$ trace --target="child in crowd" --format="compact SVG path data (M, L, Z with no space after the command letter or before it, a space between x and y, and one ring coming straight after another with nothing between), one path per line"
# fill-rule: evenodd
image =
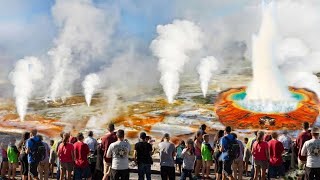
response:
M194 168L196 158L195 154L194 141L191 139L190 138L187 142L187 147L183 149L182 153L181 154L181 158L183 159L182 172L180 179L181 180L186 180L187 177L189 177L189 179L193 179L192 176L192 172Z
M50 151L49 164L50 162L49 166L51 177L52 178L54 178L54 168L57 156L55 149L56 151L56 147L54 147L54 140L50 140L50 147L51 147Z
M204 134L203 137L203 142L201 146L201 152L203 164L202 172L203 178L208 178L209 180L210 169L211 164L212 166L213 159L212 154L213 156L213 150L210 144L209 143L209 136L208 134Z
M16 169L18 166L18 162L19 152L17 146L15 145L16 141L16 140L14 137L10 139L10 141L9 145L7 149L8 163L9 167L8 174L9 179L15 179L16 173Z
M178 168L180 175L181 173L181 168L183 161L183 159L181 157L182 152L185 147L185 142L182 140L178 146L176 148L176 153L177 151L176 158L176 162L175 160L176 165Z
M7 148L7 144L1 143L0 146L0 152L2 157L1 168L1 178L5 179L6 173L7 175L8 167L8 158L6 148Z
M249 152L246 148L244 151L243 164L244 170L244 174L245 176L249 176L248 168L251 155L250 150ZM249 140L246 136L244 139L244 146L245 148Z

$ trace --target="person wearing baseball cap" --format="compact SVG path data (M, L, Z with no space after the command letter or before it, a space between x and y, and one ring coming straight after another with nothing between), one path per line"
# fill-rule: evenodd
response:
M301 153L302 156L306 156L307 158L305 170L305 179L318 179L320 176L320 138L319 140L320 129L317 127L313 127L311 130L312 139L309 140L305 142L302 148Z

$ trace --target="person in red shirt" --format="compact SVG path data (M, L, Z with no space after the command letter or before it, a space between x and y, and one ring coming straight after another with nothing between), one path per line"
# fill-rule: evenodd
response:
M278 133L273 131L271 135L273 139L268 142L270 155L269 167L268 171L268 175L269 179L272 178L277 178L277 176L283 177L284 175L284 168L283 164L282 155L284 152L284 148L283 144L279 141L277 140L278 136Z
M70 134L69 133L65 133L63 136L63 142L59 145L57 154L59 158L60 164L60 170L61 174L60 176L60 180L64 180L66 178L64 177L66 174L67 180L71 180L71 175L73 170L74 162L74 148L73 144L69 143Z
M74 151L75 163L75 167L74 171L75 180L82 180L82 178L84 178L90 180L91 180L92 175L91 174L91 170L89 164L88 158L90 151L89 146L83 142L84 138L83 134L82 133L78 133L77 138L78 140L79 141L74 144Z
M259 173L261 173L261 179L264 180L266 179L266 171L268 167L270 157L269 156L269 150L268 143L264 141L263 142L264 137L264 133L263 131L259 131L257 135L257 139L252 146L252 153L254 161L254 170L255 168L254 176L254 180L258 180L259 178Z
M104 156L104 175L103 180L107 180L109 179L110 169L112 161L112 158L107 158L107 152L110 145L112 143L117 141L117 137L115 132L114 131L115 129L114 124L110 123L108 127L108 129L109 133L102 137L101 144L101 148L104 153L103 158Z
M71 132L68 134L70 134L69 141L69 143L74 144L78 141L77 137L72 136Z
M301 153L302 148L305 142L311 139L312 137L309 131L308 132L309 127L309 123L308 122L304 122L303 125L303 130L298 136L296 140L296 147L298 150L298 165L299 169L303 170L306 163L306 156L302 156Z

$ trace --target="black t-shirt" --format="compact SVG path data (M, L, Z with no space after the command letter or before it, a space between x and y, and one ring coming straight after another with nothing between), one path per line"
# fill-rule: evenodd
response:
M139 142L135 144L135 149L137 153L137 163L151 164L153 163L151 155L152 149L152 148L151 144L150 144L146 142Z
M96 169L100 171L103 171L103 157L104 153L102 149L101 145L100 143L97 147L96 151L97 157L95 170Z

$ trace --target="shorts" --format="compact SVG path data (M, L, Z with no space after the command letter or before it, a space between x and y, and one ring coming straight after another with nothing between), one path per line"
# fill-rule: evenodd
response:
M4 158L3 157L2 162L8 162L8 158Z
M19 157L19 158L21 165L21 175L27 176L28 174L29 169L29 165L27 159L27 155L23 154Z
M314 168L306 167L305 170L305 179L311 179L309 180L318 179L320 176L320 168Z
M206 166L207 167L212 165L213 163L213 161L212 160L204 161L203 159L202 163L203 161L203 166Z
M216 169L215 173L222 174L223 168L223 162L221 161L215 161L216 166L215 171Z
M16 163L9 163L9 169L16 169L18 167L18 163L14 162Z
M104 174L109 174L111 166L111 163L105 161L105 160L103 161L104 169Z
M282 165L278 166L269 166L268 171L268 177L271 178L277 178L279 175L279 177L283 177L285 174L284 166Z
M34 177L38 177L38 168L37 170L39 163L34 162L30 162L32 163L29 163L29 173L34 179Z
M80 168L76 167L75 166L74 173L75 180L82 180L82 178L89 178L93 175L91 175L91 170L89 166L88 166L84 168Z
M73 171L74 166L73 163L74 162L60 162L60 168L63 170L69 171Z
M175 163L175 164L182 165L183 163L183 159L181 158L176 158Z
M304 170L305 169L306 161L301 161L299 158L298 160L298 169L300 170Z
M227 160L223 161L223 173L227 175L227 176L231 176L232 174L232 165L233 161L231 160Z
M120 170L111 169L111 173L110 178L112 180L119 180L117 179L125 180L129 180L130 178L129 179L130 175L129 170L130 169Z
M196 156L196 160L202 160L202 156L200 155L198 156Z
M244 162L249 163L251 155L251 154L250 150L246 148L245 151L243 159Z
M269 164L269 161L265 160L254 160L254 167L257 168L267 169Z

